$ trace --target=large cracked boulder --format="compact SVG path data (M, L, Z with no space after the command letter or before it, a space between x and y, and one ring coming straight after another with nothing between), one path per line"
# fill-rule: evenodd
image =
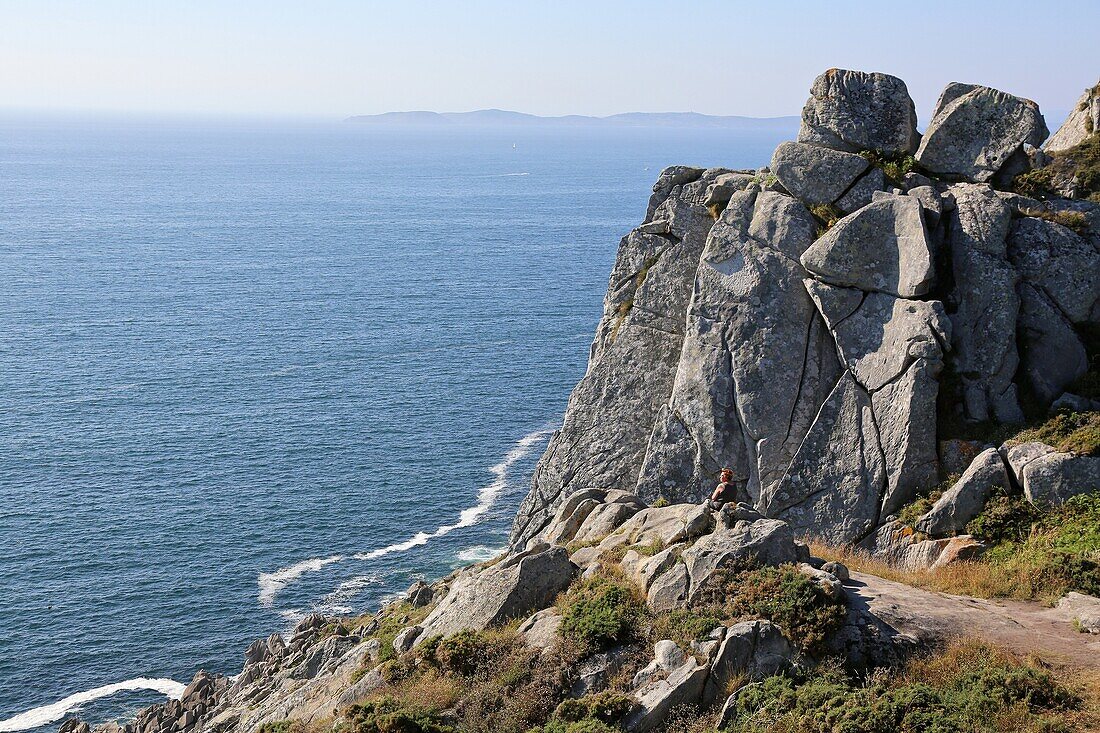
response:
M916 112L905 83L899 78L885 74L835 69L830 69L815 79L802 113L802 125L798 137L799 142L815 144L847 152L878 151L891 155L911 153L917 150L920 139L916 129Z
M1004 460L996 449L990 448L978 455L965 472L934 504L932 508L914 524L914 529L937 538L946 537L963 531L968 523L980 514L991 495L998 489L1008 491L1010 484Z
M713 228L697 270L691 303L688 309L685 338L671 397L654 425L638 485L638 493L648 499L660 495L675 500L700 500L712 491L720 468L729 467L748 479L748 492L755 499L761 487L778 482L839 371L834 352L801 282L806 273L796 258L811 244L815 224L803 204L783 193L747 191L735 194Z
M858 290L834 287L814 280L806 280L804 284L832 332L841 358L860 386L870 397L879 439L886 459L887 489L883 499L883 511L888 514L903 506L917 489L935 483L938 468L935 443L937 379L943 367L944 352L950 342L950 323L941 302L907 300L883 293L865 293Z
M852 185L870 166L869 162L861 156L814 145L795 142L786 142L779 145L774 152L770 167L772 172L787 191L808 206L831 204L847 192Z
M1020 310L1017 327L1018 342L1022 349L1022 368L1036 398L1044 405L1049 405L1073 383L1087 372L1089 366L1088 353L1072 325L1046 294L1029 283L1022 283L1018 288L1020 299Z
M1007 259L1007 239L1011 224L1011 210L988 186L963 184L950 188L956 207L949 215L947 243L953 268L955 312L951 314L955 370L960 376L964 418L974 421L1023 422L1023 416L1013 378L1019 364L1015 335L1020 302L1016 290L1020 275Z
M930 289L934 276L931 249L918 198L895 196L874 202L843 218L804 252L801 257L801 264L817 278L834 285L888 293L908 298L924 295Z
M785 637L779 627L769 621L756 620L739 623L727 628L713 659L703 696L703 704L709 704L735 680L742 679L747 682L755 682L778 673L789 667L798 657L797 650Z
M1055 451L1051 451L1028 461L1019 472L1018 478L1028 501L1040 508L1061 504L1075 496L1100 492L1100 456L1083 456Z
M566 550L561 547L553 547L543 544L512 556L489 568L462 576L453 583L447 595L421 624L422 630L417 636L417 642L439 635L446 636L464 630L479 630L525 616L552 604L557 595L568 587L577 569L569 560Z
M1100 129L1100 82L1086 90L1078 100L1069 116L1059 129L1043 144L1043 150L1051 153L1067 150L1083 142L1087 137Z
M1094 244L1065 226L1036 217L1027 216L1014 220L1007 241L1008 259L1025 280L1043 293L1061 312L1065 319L1075 324L1100 321L1100 256Z
M1025 154L1022 167L1018 167L1025 145L1037 147L1045 140L1049 132L1038 106L1034 102L983 86L953 82L942 93L916 155L917 160L927 171L951 179L978 182L992 181L999 174L1010 179L1011 175L1027 169Z
M573 390L561 429L553 436L534 473L531 489L518 511L509 543L517 549L541 534L562 501L581 488L631 489L635 486L655 418L670 395L683 340L685 317L697 265L713 221L704 203L711 183L728 171L675 167L664 170L656 183L645 222L621 241L604 302L604 315L598 327L585 376Z

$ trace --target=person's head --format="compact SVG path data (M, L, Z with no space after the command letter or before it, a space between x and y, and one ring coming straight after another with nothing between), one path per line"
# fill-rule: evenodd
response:
M723 482L728 482L733 480L734 475L732 470L728 468L723 468L720 473L720 480Z

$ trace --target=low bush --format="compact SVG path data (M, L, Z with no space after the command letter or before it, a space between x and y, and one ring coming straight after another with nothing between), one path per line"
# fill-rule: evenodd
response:
M1082 702L1047 670L976 641L955 642L945 653L911 661L903 672L892 677L880 672L863 681L849 676L838 666L822 666L816 671L798 676L777 676L742 688L733 700L732 723L725 729L734 733L892 733L899 731L930 733L979 733L999 731L1067 730L1071 712Z
M917 162L913 156L908 154L888 155L878 151L866 150L859 154L869 161L871 165L882 169L884 175L894 183L900 184L907 173L915 169Z
M774 622L782 629L789 640L803 650L812 653L819 652L826 638L843 623L846 613L844 601L830 597L825 591L791 565L776 567L759 567L745 566L716 572L708 586L697 592L696 603L702 607L720 608L727 623L741 620L761 618Z
M1051 153L1053 160L1051 164L1019 175L1013 180L1013 189L1020 194L1033 198L1042 199L1059 196L1055 189L1076 178L1076 196L1100 203L1100 131L1095 131L1078 145L1067 150Z
M1100 455L1100 410L1086 412L1063 412L1056 414L1038 425L1019 432L1006 442L1014 444L1036 441L1045 443L1060 451L1089 456Z
M588 651L597 651L637 638L639 621L645 612L645 603L636 586L616 571L605 570L573 584L559 602L562 618L560 632L563 638Z
M687 609L675 609L670 611L652 614L649 637L656 640L669 639L675 642L682 648L687 648L692 641L701 640L711 631L724 623L727 614L721 606L702 606L696 605Z
M396 700L391 697L382 697L351 706L346 709L344 716L347 726L347 733L456 733L456 728L444 722L438 713L426 707L417 706Z

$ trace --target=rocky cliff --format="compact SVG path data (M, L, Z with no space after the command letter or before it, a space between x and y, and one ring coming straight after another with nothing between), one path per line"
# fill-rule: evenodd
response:
M698 501L713 487L722 466L747 478L749 497L762 514L787 521L799 532L835 542L859 542L942 477L938 443L991 423L1016 423L1048 407L1090 369L1086 339L1100 323L1100 205L1052 196L1041 201L1012 192L1013 180L1050 160L1039 148L1049 133L1036 103L989 87L951 82L942 93L923 136L904 82L890 75L833 69L814 80L797 140L779 145L768 168L752 171L674 167L660 173L644 221L621 241L586 373L572 394L562 427L542 458L512 531L513 548L540 537L563 500L581 489L626 490L647 500ZM1091 89L1051 144L1060 149L1088 138L1096 91Z
M982 548L973 538L959 535L999 490L1042 508L1100 489L1095 347L1100 323L1100 203L1062 197L1046 176L1052 157L1066 169L1096 134L1048 154L1038 148L1049 132L1035 103L986 87L952 82L944 91L922 137L904 82L884 74L831 70L814 80L798 139L778 146L767 168L751 171L673 167L660 173L643 222L621 241L586 371L536 471L505 555L430 584L418 583L374 616L340 620L309 616L286 641L278 635L253 643L236 678L199 673L180 699L145 709L130 723L101 725L97 733L218 733L350 731L642 731L676 729L677 710L712 711L720 728L739 714L741 685L836 657L854 669L895 665L928 635L928 624L888 603L869 604L852 588L844 565L812 557L804 537L861 546L897 567L928 568L972 556ZM988 441L997 427L1045 413L1067 407L1068 439ZM747 479L744 500L713 512L700 504L725 466ZM1100 600L1084 596L1069 599L1079 624L1092 624ZM88 725L71 719L62 733L89 733ZM921 692L937 721L947 708ZM946 475L958 476L933 497L928 491ZM1072 129L1052 139L1073 142Z

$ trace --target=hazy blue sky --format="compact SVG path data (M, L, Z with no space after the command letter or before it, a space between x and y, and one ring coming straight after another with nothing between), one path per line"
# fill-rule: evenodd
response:
M799 113L813 76L831 66L890 72L905 79L924 118L947 81L979 82L1033 98L1047 109L1068 109L1082 90L1100 77L1100 0L1053 2L1016 1L830 2L703 0L672 2L465 0L461 2L296 0L226 2L138 0L0 0L0 107L175 111L207 113L345 115L416 109L452 111L497 107L543 114L678 111L765 116Z

